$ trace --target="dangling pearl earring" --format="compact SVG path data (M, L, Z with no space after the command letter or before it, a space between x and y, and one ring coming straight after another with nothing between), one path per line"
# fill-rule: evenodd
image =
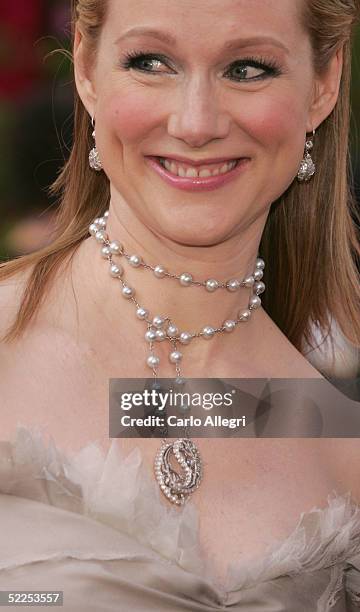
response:
M297 176L298 182L308 182L312 177L315 173L316 167L310 154L313 147L313 141L315 134L315 130L313 130L312 136L307 138L305 145L304 157L301 162L299 170Z
M91 150L89 154L89 164L92 169L96 171L101 171L102 169L102 164L99 155L98 151L95 143L95 145ZM95 129L94 118L91 118L92 127L94 128L92 135L95 141Z

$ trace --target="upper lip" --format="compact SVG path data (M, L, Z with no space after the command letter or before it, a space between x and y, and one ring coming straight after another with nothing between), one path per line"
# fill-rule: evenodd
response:
M240 159L240 157L213 158L207 158L200 160L194 160L180 156L171 154L172 155L163 155L155 156L164 159L170 159L186 163L192 166L199 166L207 164L218 163L223 163Z

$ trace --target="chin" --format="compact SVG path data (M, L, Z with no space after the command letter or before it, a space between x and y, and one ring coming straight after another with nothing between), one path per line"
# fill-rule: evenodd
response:
M157 232L168 239L179 244L191 246L213 246L223 242L227 239L233 230L235 221L230 226L226 226L220 222L216 224L204 222L204 218L192 218L190 221L187 216L183 215L181 219L174 223L174 218L166 221L163 219Z

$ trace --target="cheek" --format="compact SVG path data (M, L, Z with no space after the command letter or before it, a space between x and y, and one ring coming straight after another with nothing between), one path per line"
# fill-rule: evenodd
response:
M260 198L264 198L265 202L274 202L289 186L293 181L297 173L304 150L306 126L306 120L305 103L293 94L291 96L287 91L287 95L267 96L259 97L255 104L243 106L242 120L241 127L250 137L250 148L254 153L255 161L253 179Z
M260 145L273 154L280 148L288 147L296 150L301 142L303 144L305 135L306 116L304 111L305 105L300 104L298 99L288 96L275 96L271 97L267 96L259 97L255 104L243 105L243 111L241 119L241 123L250 137Z
M107 127L107 131L113 135L124 144L131 144L142 141L156 121L156 107L146 95L142 100L137 91L137 95L118 96L113 100L108 102L106 106L106 115L105 119Z

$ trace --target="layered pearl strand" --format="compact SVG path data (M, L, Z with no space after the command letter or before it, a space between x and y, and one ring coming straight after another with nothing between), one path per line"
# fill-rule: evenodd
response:
M117 240L111 240L106 232L106 228L109 211L106 211L102 217L96 218L89 228L89 232L101 247L101 256L109 261L109 274L120 281L122 296L126 299L132 301L136 309L136 316L146 324L147 328L144 337L149 346L150 354L145 362L152 371L156 382L160 358L154 352L154 344L168 340L172 346L168 360L174 365L177 377L175 382L182 384L180 365L183 355L179 348L178 343L183 346L187 345L195 338L210 340L218 333L232 333L238 324L249 321L253 311L261 306L260 294L264 292L266 286L262 281L265 262L258 257L252 274L242 279L233 278L223 282L212 278L201 281L194 280L192 274L185 272L178 275L170 272L161 264L153 265L145 263L140 255L127 253L122 244ZM200 331L192 332L180 330L170 317L158 314L150 316L149 310L140 305L135 297L136 291L124 281L124 270L119 260L120 257L132 267L151 270L157 279L171 278L175 280L183 287L196 286L201 287L211 294L220 289L235 293L242 287L252 289L247 309L240 310L234 318L225 320L220 327L205 325ZM164 495L174 504L182 505L199 485L202 477L202 467L200 455L196 446L190 439L179 438L172 444L163 439L163 445L159 450L155 459L155 474ZM170 459L172 454L183 470L180 474L173 469Z
M179 365L184 355L178 348L178 344L187 345L195 338L212 339L216 333L228 333L233 331L239 323L249 321L252 311L260 307L261 303L259 295L265 291L265 284L261 281L265 264L261 258L257 258L254 272L249 276L243 279L232 279L222 282L212 278L202 281L196 281L190 273L186 272L179 275L168 272L164 266L160 264L154 266L145 263L139 255L127 253L119 241L110 239L106 231L106 225L109 212L107 210L103 217L95 219L89 228L89 232L101 246L101 256L109 261L109 272L112 277L119 279L122 286L122 296L126 299L131 300L136 307L136 316L147 324L145 339L149 344L150 354L147 360L147 364L153 371L155 378L157 374L156 368L160 365L160 359L153 351L155 343L167 340L171 342L173 349L169 355L169 361L175 365L177 377L181 376ZM204 287L207 292L212 293L219 289L224 289L230 292L238 291L241 287L252 288L252 293L247 308L238 312L236 317L224 321L220 327L206 325L198 332L181 331L178 327L169 317L156 314L152 317L149 316L149 311L137 302L135 289L131 287L123 280L124 270L120 262L114 262L113 256L121 256L134 268L142 268L152 270L155 277L159 279L166 278L176 279L182 287L195 286Z

